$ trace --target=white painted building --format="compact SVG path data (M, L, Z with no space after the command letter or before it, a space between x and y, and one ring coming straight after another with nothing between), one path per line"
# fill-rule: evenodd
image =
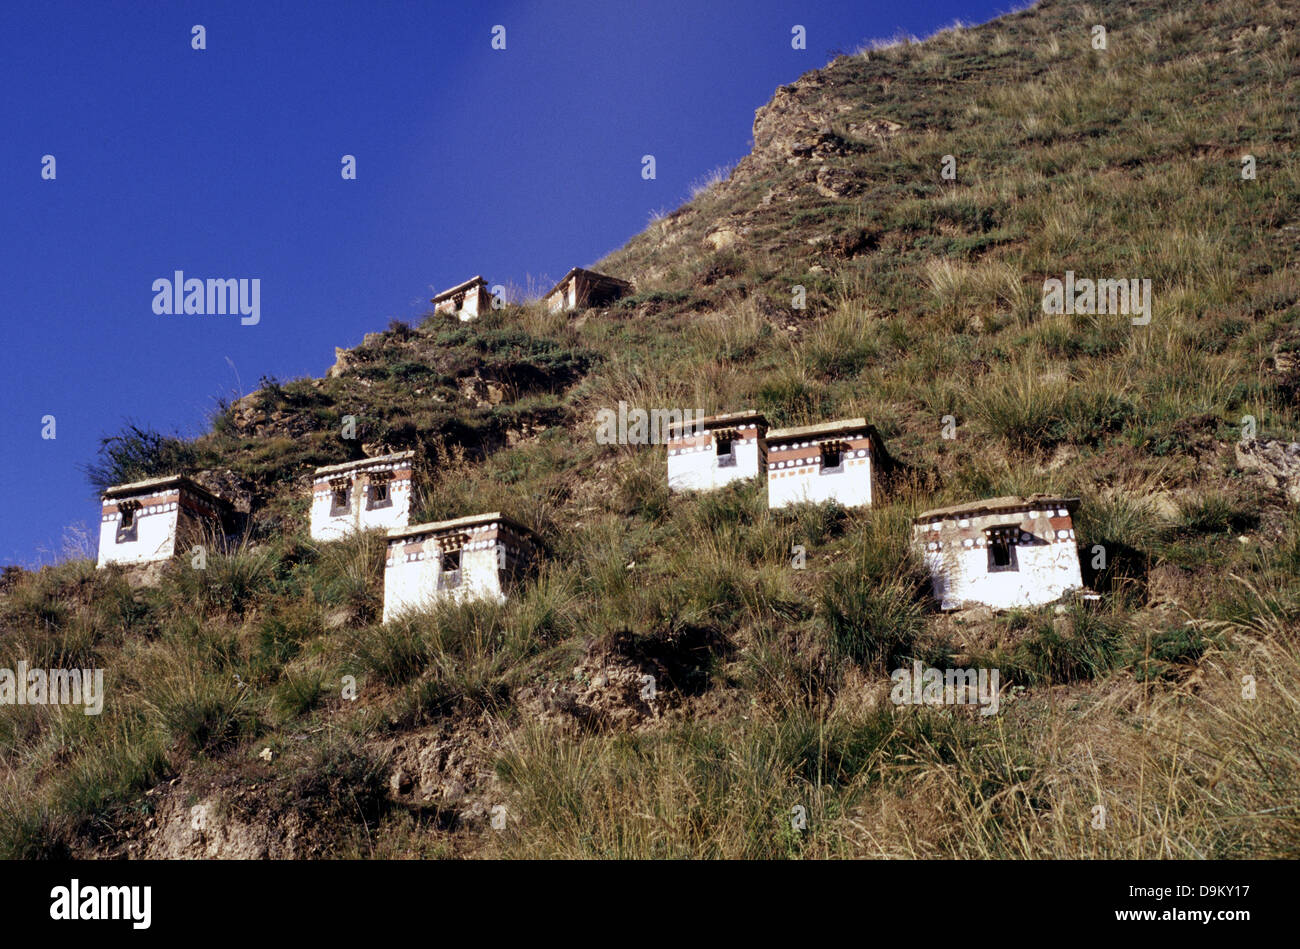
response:
M389 530L385 565L383 622L387 622L405 612L424 610L439 602L483 598L504 602L513 583L520 579L536 556L538 545L530 531L498 512Z
M956 609L969 602L1000 609L1036 606L1052 602L1083 585L1072 515L1078 505L1078 499L1035 495L1028 497L1002 497L927 511L914 519L913 540L929 567L934 595L944 609Z
M704 491L717 489L733 481L760 477L766 469L765 443L766 419L755 411L742 411L708 417L668 429L667 450L667 468L669 488L675 491L695 490Z
M467 281L440 293L431 299L436 313L445 313L458 316L461 321L469 321L491 308L493 297L489 290L487 281L479 274Z
M820 503L833 500L846 507L870 507L873 500L873 476L877 456L881 454L879 437L864 418L858 417L814 425L768 431L765 436L769 508L779 508L804 502Z
M173 475L113 486L103 492L97 567L103 567L111 563L140 564L170 559L175 553L188 551L192 545L222 536L230 508L227 503L184 476Z
M318 468L313 477L310 532L312 539L322 541L337 540L357 530L384 529L406 526L409 522L412 493L414 451L397 453Z
M609 304L632 290L632 285L626 281L593 271L574 267L544 296L549 311L553 312Z

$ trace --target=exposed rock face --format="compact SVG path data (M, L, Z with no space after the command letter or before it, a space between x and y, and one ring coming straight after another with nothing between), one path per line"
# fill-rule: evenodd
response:
M824 71L805 75L795 82L778 89L771 102L757 110L753 127L754 151L741 162L741 166L762 166L780 162L795 163L806 160L819 161L829 156L859 150L859 143L842 137L832 129L833 123L856 106L850 98L834 94L828 88ZM903 126L888 119L876 118L848 125L845 129L849 135L859 138L871 137L886 138L899 132Z
M262 407L262 394L260 389L232 403L230 414L231 424L240 435L246 437L284 437L297 438L312 430L313 423L310 417L304 413L280 409L268 410Z
M573 681L545 687L527 687L520 692L521 705L539 718L561 728L569 727L578 730L585 728L633 729L660 716L664 705L656 690L649 687L655 679L634 662L614 655L587 656L573 671Z
M155 561L142 564L127 564L122 566L125 578L132 589L149 588L157 588L162 582L163 574L167 561Z
M818 169L815 178L815 185L817 190L823 197L834 198L848 198L860 192L863 188L860 177L857 172L847 167L833 166L824 166Z
M1238 443L1236 447L1236 463L1240 469L1254 473L1270 488L1284 491L1291 503L1300 504L1300 443L1294 442L1287 444L1275 440L1263 441L1253 439L1247 442Z
M1295 397L1300 391L1300 331L1294 331L1282 339L1274 341L1272 348L1272 356L1267 369L1279 391L1288 396Z
M337 378L354 369L357 365L357 361L351 350L335 346L335 362L327 372L327 378Z
M383 752L393 765L388 778L389 797L395 803L414 809L436 811L448 826L477 826L485 823L493 807L503 802L503 794L492 768L492 756L484 749L485 737L471 725L455 728L445 725L405 736Z
M480 408L486 408L500 404L505 401L506 395L505 388L496 382L485 378L477 373L457 379L457 384L462 398Z
M881 138L888 138L900 132L903 127L900 123L885 119L875 118L860 124L849 124L848 131L854 135L871 135Z
M794 153L797 147L805 146L818 137L818 130L827 129L836 116L852 108L850 103L825 94L823 87L827 81L821 73L810 73L792 84L780 87L770 102L757 110L753 127L754 155L769 158L784 157Z
M252 496L251 485L229 468L203 470L192 475L194 481L202 487L229 502L237 513L248 514L251 508Z
M293 859L312 855L301 846L302 818L292 810L279 814L272 820L248 810L247 805L255 803L256 795L248 792L225 793L214 791L194 802L179 794L170 795L160 808L155 826L142 855L151 859Z
M715 251L728 249L738 243L741 239L741 235L734 229L730 227L722 227L706 235L705 243Z

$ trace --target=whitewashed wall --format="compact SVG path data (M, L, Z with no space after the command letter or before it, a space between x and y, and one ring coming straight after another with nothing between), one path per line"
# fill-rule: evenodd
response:
M340 539L356 529L357 519L355 510L357 501L355 488L352 493L350 509L345 513L331 516L332 502L332 491L315 489L312 496L310 536L313 540L324 541L331 541Z
M755 478L761 474L760 464L761 454L759 440L751 434L742 441L733 442L732 450L736 461L735 465L719 466L714 443L711 439L702 445L682 448L675 448L670 444L667 462L669 489L676 491L693 490L704 491L717 489L734 481Z
M566 284L548 297L548 312L556 312L576 307L576 279L570 279Z
M383 622L388 622L406 612L427 610L439 601L461 601L473 598L493 599L503 603L506 598L501 581L499 542L485 549L464 549L461 555L461 582L458 587L439 591L438 584L441 572L441 556L434 542L426 540L420 553L402 554L404 542L390 544L385 570Z
M804 502L818 503L833 500L846 507L869 506L873 503L870 460L865 449L859 449L852 458L844 458L843 471L823 473L819 462L794 468L769 470L768 497L769 508L774 509Z
M412 493L412 481L403 479L390 481L391 506L372 509L366 509L367 482L362 478L352 480L349 511L338 515L331 515L333 500L332 490L326 485L322 492L320 483L313 486L310 532L312 539L320 541L338 540L357 530L384 529L408 526Z
M121 516L119 512L102 514L97 565L101 567L111 563L137 564L165 560L171 557L175 551L179 514L177 503L173 502L160 505L144 505L136 512L137 530L137 541L117 544L116 535Z
M1054 544L1038 546L1019 546L1016 551L1020 570L989 572L987 549L971 549L926 555L934 581L934 593L945 609L958 608L965 600L984 604L996 609L1037 606L1057 601L1068 592L1082 587L1080 564L1074 544Z
M363 530L384 529L408 526L412 491L412 482L408 480L395 480L390 483L390 492L391 506L367 510L364 497L359 501L360 507L358 514L358 527Z
M1048 604L1083 586L1075 535L1071 520L1062 509L1045 511L1000 513L948 519L936 530L933 524L916 525L913 539L922 552L931 575L933 592L945 610L958 608L965 602L980 603L999 610ZM984 529L1017 525L1022 539L1015 546L1017 569L989 570L989 550L983 538Z

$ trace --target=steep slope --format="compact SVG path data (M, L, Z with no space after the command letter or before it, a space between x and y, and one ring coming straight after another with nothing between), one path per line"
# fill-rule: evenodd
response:
M1295 143L1300 51L1295 3L1144 3L1044 4L986 25L843 57L783 88L755 117L753 150L730 174L593 266L634 281L634 296L577 318L516 304L464 326L439 317L369 335L324 378L274 382L218 413L211 435L167 452L109 456L112 477L146 476L182 457L249 501L252 540L195 570L180 562L149 590L82 560L7 579L0 607L6 666L103 665L110 697L102 717L34 706L0 708L0 752L14 777L0 799L0 843L7 854L671 856L1295 856L1300 836L1290 810L1300 776L1295 627L1300 613L1300 524L1283 479L1258 477L1237 447L1246 424L1263 440L1296 439L1300 213ZM542 571L508 606L468 605L385 626L376 622L383 542L374 536L317 548L305 539L307 478L313 466L411 446L425 464L417 519L502 509L539 532L549 549ZM669 497L661 449L597 445L594 413L622 402L646 408L761 409L775 425L863 415L875 422L902 467L870 513L820 508L770 514L761 483L701 497ZM936 614L908 540L911 515L940 503L1040 491L1080 495L1079 547L1102 606L954 617ZM887 701L890 669L912 661L998 667L1010 690L996 722L961 709L897 708ZM1151 320L1042 312L1044 279L1078 275L1152 280ZM796 804L809 815L802 831L788 821ZM341 437L350 414L360 437Z

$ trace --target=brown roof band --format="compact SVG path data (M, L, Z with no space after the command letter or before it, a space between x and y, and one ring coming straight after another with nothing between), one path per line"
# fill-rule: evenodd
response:
M371 465L392 464L413 460L416 453L412 450L366 458L320 467L315 470L314 477L319 478Z
M104 500L129 497L152 492L171 487L177 487L209 500L216 505L230 507L228 501L202 487L185 475L168 475L109 487L102 492L101 497Z
M806 437L854 432L868 433L873 430L864 417L857 417L804 426L769 430L766 434L766 438L769 443L776 441L795 440Z
M744 423L752 422L766 429L767 422L762 414L754 410L743 410L735 412L720 414L708 417L695 419L690 422L673 423L664 430L669 433L687 429L708 431Z
M486 279L480 275L476 276L456 286L438 293L430 301L436 303L459 292L467 290L474 286L487 284Z
M593 283L615 285L630 289L632 284L624 280L579 267L574 267L561 278L550 290L543 294L543 298L549 297L560 289L569 279L578 274L585 274Z
M977 514L1050 508L1063 508L1072 513L1079 505L1079 498L1066 498L1054 495L1036 494L1028 496L1004 496L932 509L917 515L914 519L914 523L958 516L969 516Z
M525 536L535 538L534 533L513 519L504 515L500 512L471 515L438 522L430 522L398 528L390 528L386 538L391 542L400 539L495 523L500 523Z

